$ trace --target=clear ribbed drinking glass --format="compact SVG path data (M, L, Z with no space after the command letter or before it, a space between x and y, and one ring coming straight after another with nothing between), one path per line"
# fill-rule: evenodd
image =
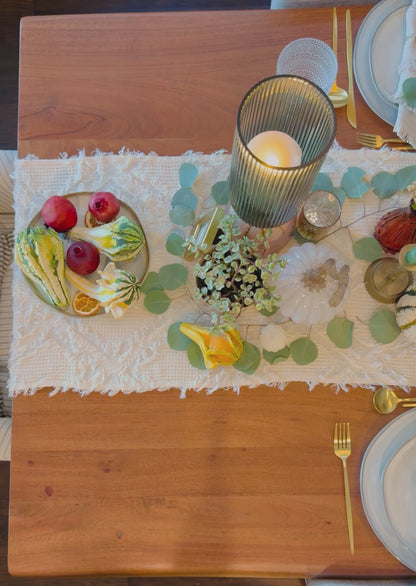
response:
M307 79L318 85L327 95L331 89L336 78L338 68L338 64L336 54L329 45L318 39L308 37L297 39L285 46L281 52L278 58L276 71L277 75L293 75Z
M334 108L326 95L319 87L305 79L293 76L273 76L259 82L248 91L239 108L233 146L229 181L230 191L230 201L235 212L247 224L260 228L275 227L286 223L295 216L309 193L328 151L334 140L336 131L336 118ZM294 167L278 167L267 164L255 156L247 146L254 136L267 131L279 131L287 134L297 142L302 151L301 165Z

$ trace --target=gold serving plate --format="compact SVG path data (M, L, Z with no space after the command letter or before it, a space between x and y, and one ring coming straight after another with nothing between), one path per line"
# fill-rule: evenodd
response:
M123 215L140 226L145 238L145 244L141 251L136 257L129 261L121 261L115 263L117 268L127 271L135 275L139 282L143 281L146 275L149 264L149 249L145 233L142 225L136 214L131 207L118 198L120 205L120 211L118 216ZM88 210L88 203L93 192L78 192L69 194L63 196L73 203L77 211L78 218L77 225L85 225L85 215ZM26 280L33 292L43 301L55 309L61 312L74 317L81 317L73 311L71 304L66 308L60 308L50 303L40 288L23 273ZM100 278L98 271L103 269L111 260L100 252L100 261L97 271L85 277L89 280L94 283ZM31 221L28 226L45 226L40 210ZM66 233L59 233L64 247L64 254L66 257L66 251L73 241L64 235ZM71 301L77 291L76 287L66 280ZM100 310L91 317L104 313L104 309L100 307Z

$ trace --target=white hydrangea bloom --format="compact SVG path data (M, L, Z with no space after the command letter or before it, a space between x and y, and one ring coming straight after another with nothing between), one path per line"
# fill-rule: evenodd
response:
M260 343L263 349L270 352L276 352L280 350L286 346L286 334L282 326L275 324L270 324L262 328L260 335Z

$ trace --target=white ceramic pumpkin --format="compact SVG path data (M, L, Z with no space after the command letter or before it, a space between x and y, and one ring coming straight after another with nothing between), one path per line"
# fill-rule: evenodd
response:
M276 291L282 299L279 304L281 314L295 322L310 325L321 322L328 322L341 311L349 295L350 290L349 267L337 252L323 245L308 243L293 247L286 253L282 255L287 261L287 266L281 271L276 283Z

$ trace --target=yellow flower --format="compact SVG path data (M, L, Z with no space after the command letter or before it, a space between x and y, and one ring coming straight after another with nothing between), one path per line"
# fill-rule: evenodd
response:
M234 364L240 357L243 350L243 344L239 332L235 329L227 325L220 326L221 333L214 333L212 328L207 328L188 323L182 323L179 330L198 345L202 353L206 368L215 368L220 365Z

